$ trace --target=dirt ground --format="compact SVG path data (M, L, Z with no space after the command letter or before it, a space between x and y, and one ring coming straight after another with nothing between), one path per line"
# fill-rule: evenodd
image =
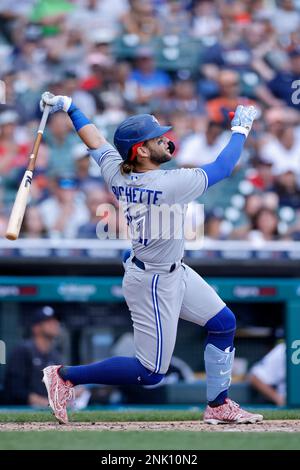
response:
M214 425L209 425L202 422L192 421L164 422L114 422L70 423L67 425L61 425L51 422L35 423L0 423L0 431L47 431L52 430L67 431L71 431L75 430L80 431L86 430L101 431L105 430L114 431L135 431L139 430L146 431L193 431L197 432L202 431L210 432L214 431L227 432L300 432L300 420L271 420L254 424L222 425L224 424Z

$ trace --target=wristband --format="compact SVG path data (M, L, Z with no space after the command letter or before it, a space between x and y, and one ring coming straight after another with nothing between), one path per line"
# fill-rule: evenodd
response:
M72 103L68 111L68 114L77 132L83 127L86 125L91 124L91 122L84 114L80 109L75 106L73 102Z

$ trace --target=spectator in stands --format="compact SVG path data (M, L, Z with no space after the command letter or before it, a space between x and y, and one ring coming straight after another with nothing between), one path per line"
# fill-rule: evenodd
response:
M242 40L241 28L236 25L234 19L234 13L230 7L221 12L222 30L217 42L215 41L204 50L202 57L204 72L206 76L211 78L216 79L219 71L224 68L233 70L239 72L245 70L249 70L251 62L251 51L246 42Z
M32 144L32 136L39 118L38 103L41 89L48 89L55 94L72 95L73 99L102 129L110 142L116 125L128 115L138 112L152 112L162 123L173 124L172 138L176 143L176 153L169 165L175 168L177 159L180 165L193 166L214 158L218 150L212 150L223 135L215 123L207 132L205 127L206 119L228 127L229 123L227 112L232 111L237 103L249 103L253 100L261 106L262 116L255 123L245 149L243 170L235 172L236 180L216 189L212 188L203 199L209 211L215 207L222 193L221 203L228 208L232 197L239 191L239 183L246 173L246 178L262 195L264 202L270 197L270 190L278 191L281 205L287 203L295 208L295 222L288 234L298 238L300 231L298 221L298 187L300 182L299 131L300 120L299 103L290 101L300 95L292 85L300 77L300 32L299 28L300 12L293 0L277 0L272 2L236 0L232 1L148 0L84 0L76 1L28 0L14 4L4 0L0 4L0 48L1 78L5 83L6 102L17 112L18 121L0 125L0 166L1 188L6 208L12 203ZM99 174L92 171L85 156L74 158L71 150L78 140L66 119L63 123L62 116L54 115L48 121L31 190L32 203L39 203L47 198L56 200L56 189L51 186L51 177L79 174L79 189L88 193ZM158 35L163 35L162 42L168 49L184 47L189 52L187 43L190 39L193 55L199 50L200 69L191 62L190 70L181 69L169 71L178 61L167 60L158 71L154 58L164 53L155 49ZM251 225L247 212L234 225L233 237L241 227L244 239ZM296 178L284 170L286 162L297 165ZM0 101L4 91L0 81ZM0 104L0 112L8 108Z
M167 133L167 137L174 142L175 146L175 150L173 155L174 159L177 164L177 156L182 144L191 134L195 129L195 120L192 115L188 115L182 111L174 111L166 116L169 118L164 121L169 125L173 128ZM159 115L159 123L162 120L159 114L155 113L156 116ZM174 162L172 159L169 163Z
M89 217L88 210L81 194L78 190L78 182L73 178L62 177L52 182L52 188L53 196L47 199L40 204L39 207L44 223L47 229L47 233L50 238L75 238L79 227L88 221Z
M298 168L298 176L300 173L300 158L299 154L300 136L300 132L299 119L293 110L285 107L281 108L272 108L267 110L264 115L267 127L267 134L264 135L260 143L260 157L264 160L272 163L273 172L275 173L280 170L281 166L286 164L286 162Z
M34 3L30 18L32 22L41 24L43 27L43 34L47 36L58 34L64 31L67 15L74 10L75 6L74 4L66 0L38 0Z
M21 230L21 236L24 238L36 239L45 238L47 234L46 228L43 222L43 219L41 215L40 210L37 206L29 206L26 210Z
M270 161L262 159L257 155L252 159L253 168L252 168L247 171L247 180L251 182L255 189L261 191L267 191L273 189L274 180L274 176L272 170L272 164Z
M29 405L44 408L48 406L48 402L46 390L42 382L42 368L58 363L62 360L55 347L55 340L59 337L60 331L60 324L52 307L45 306L38 309L33 316L31 326L31 338L21 341L12 352L5 368L4 393L6 403L14 405Z
M13 3L9 0L2 0L0 5L0 9L1 33L7 42L12 42L12 31L15 24L23 24L27 22L32 9L35 0L27 0L23 2L15 2Z
M87 57L87 62L90 71L82 81L81 84L81 88L91 93L95 97L96 105L98 104L97 97L99 102L99 94L102 90L107 88L108 84L114 81L113 76L114 76L113 71L114 62L112 58L100 52L91 52Z
M17 190L24 173L22 170L28 163L28 155L30 151L30 146L24 128L17 126L18 120L17 114L13 109L6 108L0 115L0 188L2 187L3 196L5 204L9 207L13 203L15 196Z
M214 161L223 148L228 138L227 132L224 132L220 123L211 120L206 122L206 130L203 132L191 135L184 140L176 159L177 164L184 167L197 167Z
M285 343L281 342L274 347L270 352L250 369L249 378L250 384L270 402L275 404L278 406L284 406L286 402L286 347Z
M171 84L171 80L166 72L156 69L154 59L154 53L152 49L148 47L142 47L137 50L136 57L135 67L129 79L136 87L136 93L133 100L142 108L143 104L146 108L151 109L151 105L157 105L158 100L166 97Z
M162 4L158 6L159 19L161 30L163 35L176 35L181 36L185 38L189 35L190 31L190 27L191 17L190 13L187 8L187 2L184 0L170 0L167 2L162 2Z
M209 1L195 1L193 7L192 32L193 36L207 42L209 38L210 39L214 40L219 34L222 28L222 22L220 18L217 13L217 7L213 2Z
M33 116L32 102L33 96L32 91L28 83L24 80L24 76L20 77L20 75L15 71L13 67L10 67L5 73L1 73L0 77L5 85L5 100L14 110L17 114L18 118L18 122L23 123L24 126ZM22 85L20 90L15 84L19 82ZM27 95L25 100L24 94Z
M262 207L253 217L252 228L251 226L247 238L251 241L270 241L279 239L278 226L278 217L275 211L270 209L266 207Z
M273 190L278 194L279 198L279 206L287 206L291 207L295 209L300 209L300 189L297 183L297 178L296 176L299 171L298 165L297 167L294 162L284 162L278 169L276 173Z
M289 52L289 57L286 63L284 63L281 69L277 71L271 71L269 75L266 78L268 87L275 97L281 100L287 105L299 111L299 104L296 99L293 102L293 93L295 90L291 85L299 79L300 73L300 47L299 45Z
M218 75L219 97L209 100L207 104L207 111L210 119L214 121L219 123L224 124L228 123L228 113L236 108L238 104L250 105L251 101L249 99L240 96L240 81L239 74L232 70L222 70Z
M76 3L76 9L68 15L67 22L67 26L81 31L84 37L88 37L93 32L102 32L106 34L109 34L113 37L120 33L121 28L120 25L120 19L128 10L128 4L127 0L112 0L100 0L84 0Z
M113 238L118 238L119 231L118 218L118 210L109 192L103 187L91 189L87 194L86 203L90 216L89 220L78 228L77 238L96 238L99 236L100 232L109 236L113 236L114 231L116 236Z
M56 113L49 119L45 135L45 141L49 148L49 165L48 169L49 175L57 177L68 174L74 174L74 161L72 157L71 150L72 146L76 144L78 141L67 120L66 117L63 113Z
M180 79L176 80L172 87L171 96L166 98L160 105L160 109L164 112L168 113L172 113L174 111L181 111L188 115L203 115L205 111L204 103L199 97L196 92L195 82L189 78L185 79Z
M224 238L224 234L222 229L223 215L222 211L220 210L214 210L207 214L206 214L205 218L204 231L204 235L209 239L216 240L220 240Z
M40 53L42 47L41 40L41 29L37 26L29 25L21 35L17 45L14 49L11 59L14 71L18 72L22 71L23 76L31 75L36 86L41 79L46 80L46 71L43 54Z
M99 53L111 58L113 53L113 45L114 35L111 30L101 29L96 29L88 32L88 38L90 45L90 53Z
M75 104L91 119L96 113L96 105L94 97L91 94L84 90L80 89L80 81L78 76L76 72L71 70L65 72L62 78L62 94L71 97Z
M144 43L148 43L152 38L161 34L161 29L159 21L155 13L152 2L149 0L143 0L143 3L139 0L129 0L130 7L127 13L124 14L121 19L121 25L123 26L123 30L125 34L132 34L137 36L140 42Z
M276 0L277 7L273 13L271 17L272 24L277 34L281 36L286 36L296 31L300 26L300 21L299 14L296 10L295 0Z
M4 238L6 233L8 221L8 219L6 215L2 209L0 212L0 238Z
M8 176L11 171L20 167L27 163L27 157L29 150L29 143L19 134L17 129L18 117L17 113L13 110L7 109L0 114L0 175Z
M131 79L131 73L132 69L129 63L125 61L120 61L116 66L116 75L115 77L116 81L114 85L114 92L118 94L124 101L124 106L126 103L126 110L133 109L133 100L135 96L136 92L136 84Z
M104 185L104 181L100 175L100 171L98 165L94 161L89 155L87 149L85 145L81 143L75 145L72 149L72 155L74 159L75 167L75 171L74 175L76 180L78 184L78 189L85 193L95 186L100 187Z
M247 196L245 200L244 209L242 215L241 220L238 221L237 226L230 235L230 239L245 239L254 224L254 219L256 214L262 209L263 205L263 197L262 193L258 192L253 192Z
M223 14L223 33L220 40L212 46L207 48L203 54L202 59L201 72L206 79L215 81L219 86L221 96L224 88L231 87L228 91L229 97L234 91L234 82L236 85L236 92L247 96L253 99L258 99L269 106L274 106L279 104L268 88L260 78L261 73L267 74L268 68L260 58L273 46L269 40L267 44L267 30L261 24L250 22L248 17L244 23L242 12L239 20L239 14L235 15L230 7ZM224 78L219 75L226 69L237 73L236 80L229 80L223 85ZM203 86L200 81L200 90ZM266 45L262 49L262 43ZM249 14L245 12L246 18ZM227 23L229 17L229 25ZM234 23L236 17L236 25Z

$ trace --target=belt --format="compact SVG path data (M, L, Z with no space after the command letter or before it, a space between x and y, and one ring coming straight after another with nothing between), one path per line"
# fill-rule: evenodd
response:
M140 260L134 256L132 259L132 262L138 267L143 270L147 269L145 267L145 266L144 262ZM169 271L170 273L174 271L176 267L176 263L173 263L171 266Z

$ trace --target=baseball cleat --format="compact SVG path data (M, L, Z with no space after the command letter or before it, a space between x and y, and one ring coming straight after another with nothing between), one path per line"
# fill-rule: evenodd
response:
M210 407L208 404L204 413L204 422L210 424L241 424L254 423L259 422L263 420L263 415L251 413L244 410L235 402L227 397L224 404L216 407Z
M57 420L62 424L68 424L67 406L68 402L74 399L74 390L73 386L70 382L66 382L59 376L58 371L61 367L59 364L54 366L49 366L43 369L43 381L47 389L48 395L49 404L53 411L53 413Z

